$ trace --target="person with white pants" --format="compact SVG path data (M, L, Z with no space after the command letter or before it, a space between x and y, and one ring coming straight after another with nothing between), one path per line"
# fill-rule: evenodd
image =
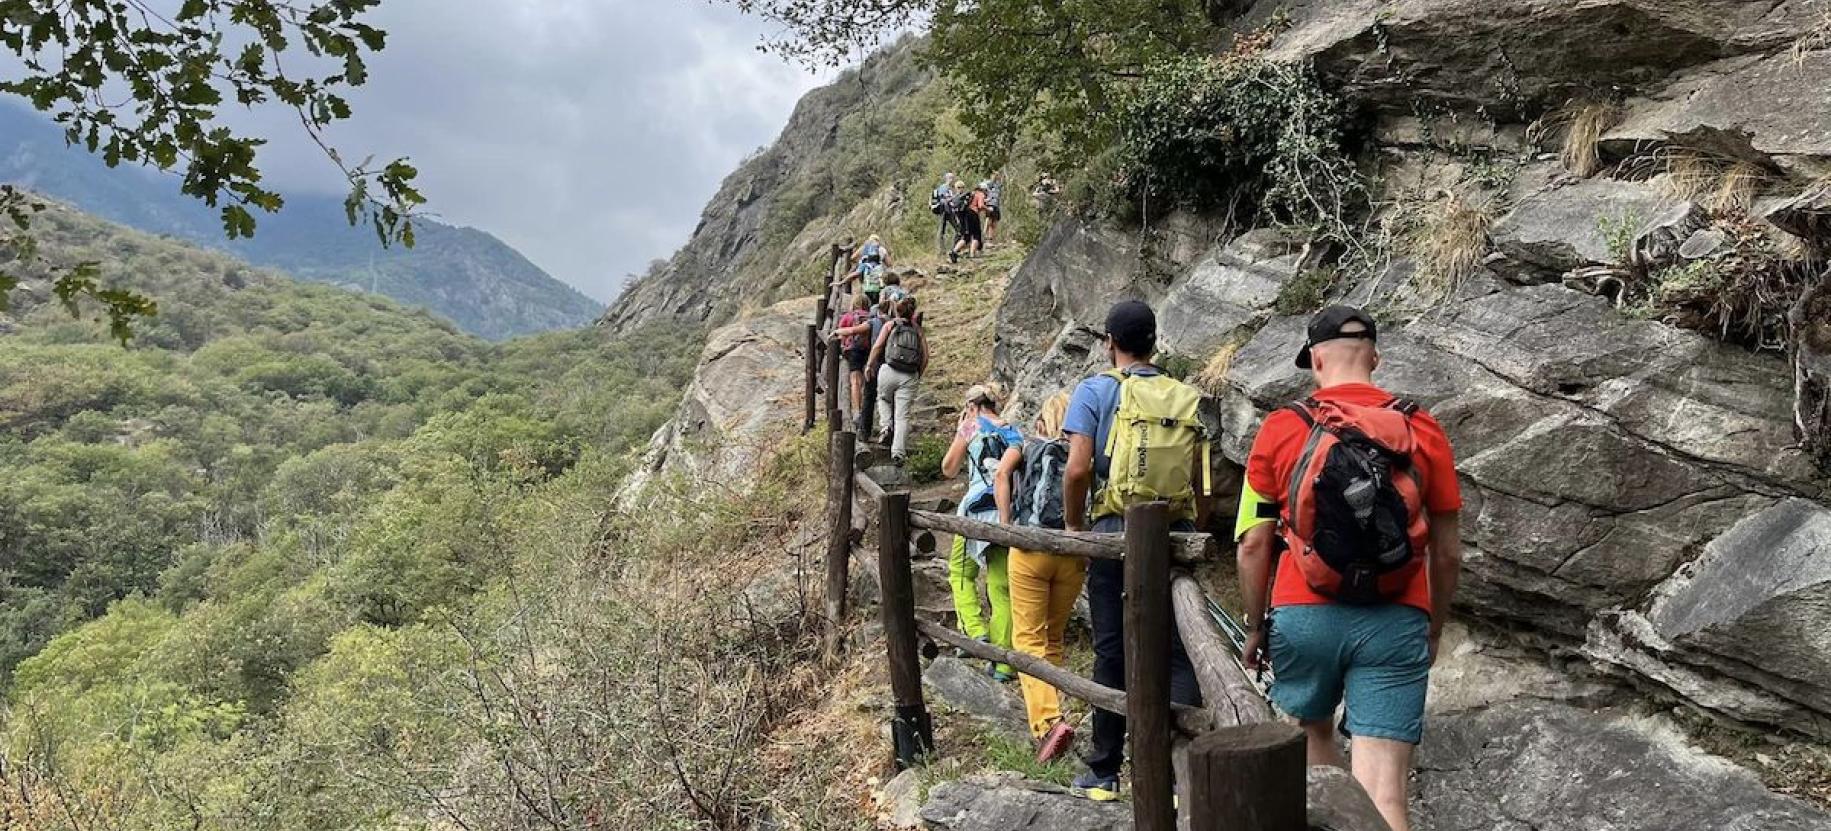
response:
M866 374L877 378L877 410L879 429L890 435L892 462L900 466L906 460L910 413L929 359L929 352L924 333L915 321L916 302L913 297L904 297L896 302L893 320L881 330L867 361ZM914 332L915 348L910 348L909 332Z

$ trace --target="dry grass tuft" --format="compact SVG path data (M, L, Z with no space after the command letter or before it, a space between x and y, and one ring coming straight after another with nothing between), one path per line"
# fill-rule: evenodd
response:
M1489 247L1489 231L1494 219L1487 208L1470 202L1457 193L1447 192L1435 205L1428 207L1412 236L1412 247L1419 261L1419 269L1413 284L1426 299L1439 300L1449 297L1461 283L1478 268Z
M1722 213L1730 212L1745 213L1753 207L1756 198L1772 179L1771 174L1758 166L1744 161L1737 161L1724 170L1718 184L1707 205L1713 212Z
M1771 172L1756 164L1693 148L1672 146L1657 150L1639 165L1643 170L1666 173L1661 183L1661 190L1672 198L1697 202L1714 213L1747 213L1759 195L1775 178Z
M1818 0L1814 3L1816 18L1811 28L1797 39L1790 49L1790 56L1795 66L1802 66L1810 53L1831 48L1831 0Z
M1243 344L1238 340L1232 340L1219 347L1193 379L1198 387L1210 393L1218 393L1224 388L1227 376L1234 358Z
M1560 154L1561 164L1574 175L1587 178L1598 172L1602 167L1599 152L1600 137L1620 118L1620 109L1613 104L1597 102L1580 102L1568 106L1567 124Z

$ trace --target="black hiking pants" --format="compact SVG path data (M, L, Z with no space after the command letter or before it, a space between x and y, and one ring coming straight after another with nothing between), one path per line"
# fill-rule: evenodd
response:
M1096 683L1119 690L1125 690L1124 615L1124 572L1121 560L1095 559L1089 563L1086 583L1093 631L1094 662L1092 680ZM1093 715L1093 742L1086 761L1093 773L1104 778L1117 777L1125 758L1126 715L1095 708ZM1201 694L1192 663L1177 631L1172 627L1171 676L1171 698L1174 703L1201 706ZM1123 532L1123 516L1111 516L1095 521L1092 530L1102 532ZM1192 521L1181 520L1172 524L1171 531L1195 531Z

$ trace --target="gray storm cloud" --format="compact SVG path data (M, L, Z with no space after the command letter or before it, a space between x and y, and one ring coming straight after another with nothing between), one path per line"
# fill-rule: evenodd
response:
M763 24L719 4L677 0L386 0L373 18L391 34L387 50L371 63L371 81L352 97L355 117L330 133L333 141L349 158L411 156L432 210L447 222L478 227L502 237L555 276L602 300L614 297L624 277L683 244L716 185L745 155L774 138L800 95L823 79L754 49ZM281 112L254 115L255 127L275 139L263 161L268 179L284 190L339 191L333 170Z

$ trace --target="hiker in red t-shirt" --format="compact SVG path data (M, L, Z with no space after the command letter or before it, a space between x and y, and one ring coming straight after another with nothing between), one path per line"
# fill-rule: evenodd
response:
M1360 309L1334 305L1314 315L1296 365L1313 371L1318 390L1309 398L1268 415L1251 448L1236 531L1245 615L1247 666L1256 669L1268 661L1275 675L1270 697L1305 728L1310 763L1344 766L1334 721L1337 706L1345 703L1344 727L1351 737L1352 771L1395 831L1408 831L1407 790L1412 753L1421 736L1428 676L1460 572L1459 512L1462 502L1450 444L1441 427L1426 411L1373 385L1372 374L1379 362L1375 321Z

